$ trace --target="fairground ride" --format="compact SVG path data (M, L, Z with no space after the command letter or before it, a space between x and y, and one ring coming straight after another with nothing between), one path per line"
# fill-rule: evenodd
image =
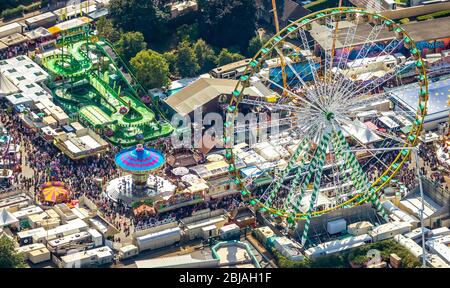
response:
M43 64L53 77L49 86L52 90L55 101L73 116L102 132L114 145L128 146L170 135L173 130L172 126L167 122L150 95L139 83L109 42L92 34L89 23L60 32L57 42L58 50L53 53L48 53L43 59ZM152 105L153 111L146 104Z
M224 142L232 180L240 189L243 199L265 214L293 225L300 220L305 221L301 242L305 246L312 218L339 209L349 208L365 203L372 203L379 215L386 219L386 214L379 200L382 190L403 166L408 159L422 129L428 98L428 83L424 62L412 38L399 24L375 12L354 8L339 7L316 12L291 23L270 39L254 57L236 86L229 104L225 123ZM246 110L280 112L280 123L287 123L288 128L281 130L300 140L289 156L284 167L273 172L272 181L264 191L256 193L252 188L252 181L243 178L238 167L239 159L234 148L236 143L236 135L244 129L255 129L256 125L249 128L238 126L238 114ZM406 69L415 71L419 98L416 113L398 110L394 113L410 118L412 126L403 138L393 129L379 129L360 121L358 114L363 111L362 107L372 107L380 115L378 103L388 100L391 94L384 88L395 83L396 76ZM244 89L259 81L274 93L270 96L257 98L244 95ZM309 36L319 30L326 43L319 50ZM403 61L389 61L394 59L393 54L401 50L406 57ZM285 69L270 68L270 64L275 60L286 65ZM286 70L287 82L278 76ZM377 44L380 39L385 39L383 49ZM297 49L293 49L287 42L296 42Z

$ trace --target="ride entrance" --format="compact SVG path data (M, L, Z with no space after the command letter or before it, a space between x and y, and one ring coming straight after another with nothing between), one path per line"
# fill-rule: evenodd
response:
M66 110L70 116L76 118L103 133L109 141L116 145L123 146L131 146L143 141L148 141L169 135L173 131L173 127L164 119L156 104L152 106L153 110L144 104L142 100L152 99L147 92L139 83L130 70L117 54L111 44L104 40L99 39L92 34L88 24L61 32L57 44L57 50L43 57L43 64L53 77L49 86L52 90L55 102Z

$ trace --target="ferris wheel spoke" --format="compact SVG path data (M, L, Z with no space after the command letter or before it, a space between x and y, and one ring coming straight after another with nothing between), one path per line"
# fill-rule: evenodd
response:
M309 107L319 112L321 109L316 105L310 102L306 97L302 97L297 95L293 92L281 86L275 82L268 78L264 76L261 76L261 78L275 86L283 91L287 93L296 99L303 102Z
M392 97L393 91L386 91L388 92L379 93L371 95L370 96L366 94L358 95L359 96L348 100L349 104L342 107L340 103L336 102L331 107L336 111L345 115L350 116L355 116L358 111L358 108L366 107L372 104L386 100Z
M338 171L342 171L341 173L343 180L344 183L348 183L349 185L350 186L354 184L353 180L351 178L352 168L348 159L347 154L343 153L343 149L339 141L336 133L334 133L334 137L332 139L332 143L335 148L336 156L337 159L343 159L338 163L340 164L338 170ZM351 196L352 196L360 192L362 192L358 190L352 192L346 193ZM348 199L341 199L339 196L335 198L343 202L347 200Z
M315 167L317 167L317 171L315 171L313 186L313 189L309 203L309 207L307 212L307 216L304 228L301 241L302 245L305 245L309 229L312 213L316 204L316 200L319 192L322 175L327 149L329 145L330 133L326 133L322 138L317 149L319 150L319 154L317 162ZM296 206L297 208L301 206L302 197L298 197ZM306 188L304 184L302 188Z
M289 160L285 169L278 176L277 174L278 181L276 181L271 191L270 192L266 202L266 205L270 206L277 193L278 193L286 178L291 171L294 165L297 161L299 156L303 155L302 159L307 158L302 154L306 153L305 151L309 149L310 144L307 138L304 138L299 144L297 148L291 156ZM299 167L302 168L304 164L302 163L303 165Z
M291 71L305 88L306 95L311 96L308 98L311 98L315 100L317 100L317 97L314 97L314 95L312 95L317 93L315 89L312 89L312 90L307 87L309 87L303 79L289 61L287 60L285 55L280 51L278 47L275 47L275 50L280 57L280 58L284 59L284 63L289 67ZM314 69L313 71L311 67L310 68L310 73L307 74L307 75L316 73Z
M356 188L363 189L365 197L371 201L383 218L387 220L387 215L385 211L378 198L370 187L370 184L368 180L367 176L363 171L358 161L355 156L350 150L346 152L349 157L349 162L352 168L355 173L352 180L354 181ZM342 147L349 150L350 148L349 144L345 141L345 137L340 129L336 131L337 135Z
M387 77L385 77L379 78L369 83L364 86L353 92L352 91L352 95L364 93L368 93L372 91L388 81L395 77L403 71L410 68L410 66L414 66L414 63L407 64L405 63L400 69L395 71Z
M318 74L316 65L310 55L308 55L304 58L306 58L313 75L314 85L316 90L319 90L321 85L319 84L320 82L319 76ZM310 52L310 54L312 50L310 48L309 41L308 43L307 37L304 30L303 29L299 29L299 33L304 49Z
M376 57L378 57L385 56L388 51L390 52L393 51L399 47L403 44L403 40L399 41L395 39L394 39L387 45L386 45L382 52ZM354 88L355 82L351 81L350 80L350 84L346 85L342 90L343 91L347 91L344 93L342 93L342 95L347 94L353 94L349 91L351 91L353 87L353 90L357 90L363 86L364 85L364 81L360 81L362 82ZM394 43L397 42L397 43L392 49L392 44ZM374 86L374 89L381 85L377 84L379 85ZM369 86L372 81L371 81L368 84Z
M313 114L306 112L310 110L292 105L273 103L269 102L260 100L255 100L247 98L243 98L240 103L256 106L261 106L266 107L272 109L276 111L280 110L283 111L288 111L300 113L305 113L311 115Z
M372 90L375 89L381 85L376 81L377 79L373 81L368 82L370 83L364 84L364 81L360 81L362 82L354 88L354 82L351 82L344 91L347 91L350 95L353 93L349 92L353 89L355 91L360 91L362 87L367 88L372 86ZM388 50L393 51L402 45L403 41L399 41L395 39L391 41L377 57L385 56L388 47L391 47L390 49ZM391 44L397 42L397 43L393 49ZM394 70L393 72L397 74L400 73ZM364 92L364 89L361 91ZM381 79L384 77L380 77Z
M355 58L356 59L361 59L365 58L370 51L379 35L385 26L384 22L382 25L377 25L372 29L362 45L362 46L361 50L359 50ZM343 82L338 85L337 84L338 91L334 91L336 92L341 91L343 90L338 88L343 88L344 91L347 90L347 85L343 85L342 86ZM340 80L344 81L344 79L348 79L348 74L351 69L350 68L352 67L348 67L348 69L346 69L344 77ZM361 51L365 50L363 55L365 56L361 58ZM364 49L367 45L370 45L368 49ZM350 49L350 46L345 48ZM344 63L347 64L348 62ZM348 56L347 59L348 61ZM351 81L350 84L352 83Z
M352 121L348 119L342 118L344 117L340 117L335 120L339 123L341 121L350 126L355 126L362 129L366 129L380 136L391 139L399 143L405 144L409 144L406 141L396 136L392 135L391 134L382 132L378 130L369 128L370 127L363 125L365 124L361 125L355 121ZM349 133L352 138L359 142L359 140Z
M334 46L330 49L323 48L324 55L323 66L323 77L324 79L328 79L328 73L329 73L331 73L332 59L334 52ZM326 20L326 25L327 27L331 27L333 26L333 22L331 18L332 17L327 17ZM333 33L337 33L336 27L333 31L331 31L331 29L327 31L327 34L330 39L333 39ZM327 89L327 86L323 87L326 88L325 90ZM331 74L330 74L330 78L331 78ZM327 93L325 92L327 91L322 91L324 92Z
M285 117L280 119L259 122L239 125L235 125L234 129L236 133L240 133L248 131L257 131L275 127L279 128L283 126L290 125L291 127L287 129L293 128L297 128L302 127L307 123L312 122L311 119L306 117L300 118L297 116L293 116L289 117ZM298 125L298 121L302 123L302 125ZM284 132L288 130L283 130Z
M357 25L353 25L349 27L347 31L346 36L344 43L342 47L343 52L341 56L339 58L338 64L336 68L336 73L334 73L333 81L334 83L337 79L336 78L338 74L338 70L342 67L342 64L346 65L349 59L348 58L350 54L350 49L348 48L353 41L356 33L357 27ZM345 61L343 64L341 59L345 59Z

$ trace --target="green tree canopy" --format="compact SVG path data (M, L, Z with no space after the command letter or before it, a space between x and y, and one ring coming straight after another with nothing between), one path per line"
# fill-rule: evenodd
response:
M217 66L221 66L234 62L241 60L245 58L244 56L237 53L233 53L228 50L229 49L223 48L225 49L222 49L216 60L216 64Z
M169 66L169 69L170 73L175 74L176 74L176 68L177 56L175 51L168 51L163 54L163 56L167 62Z
M199 30L198 23L194 23L190 25L184 24L177 28L177 37L179 42L188 41L188 42L192 42L199 38Z
M185 77L191 77L195 76L200 69L196 55L191 45L186 41L182 41L179 45L177 49L177 60L176 65L180 76Z
M97 21L96 25L97 31L99 36L102 37L106 38L108 40L113 43L119 40L121 35L119 31L114 27L112 21L109 19L104 18L106 17L102 17Z
M199 26L201 35L207 42L215 46L222 47L228 47L232 45L239 45L241 50L245 50L248 44L249 39L255 34L256 12L255 0L198 0L199 22L201 25Z
M250 39L247 50L247 56L249 57L253 57L262 47L269 39L267 36L263 36L262 38L258 35L257 35Z
M111 17L116 25L126 31L138 31L144 34L147 41L160 40L165 36L167 27L166 25L168 21L170 13L166 1L162 0L111 0L109 4L109 12Z
M131 59L130 63L136 72L136 76L143 86L148 89L159 88L168 85L170 82L168 75L169 75L169 65L166 60L162 55L155 51L148 49L140 51L135 57Z
M214 51L204 40L200 39L198 40L197 40L193 47L196 56L198 61L198 63L200 66L200 73L204 73L209 71L215 67L216 56Z
M129 32L122 34L119 40L116 45L117 50L124 60L128 61L138 53L142 50L146 49L147 45L145 41L142 33L138 32Z
M21 268L26 266L25 264L23 255L15 253L15 248L13 240L3 236L2 238L0 235L0 268Z

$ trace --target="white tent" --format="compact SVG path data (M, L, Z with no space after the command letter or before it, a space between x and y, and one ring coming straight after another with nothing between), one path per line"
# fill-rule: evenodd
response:
M350 124L352 125L343 125L344 135L347 136L351 136L361 143L362 144L368 144L382 140L382 138L375 133L364 125L364 123L355 120Z
M19 223L19 220L4 208L0 211L0 227L9 226L7 225L15 224Z
M14 93L19 92L19 90L11 81L6 78L6 76L0 73L0 96L6 96Z

